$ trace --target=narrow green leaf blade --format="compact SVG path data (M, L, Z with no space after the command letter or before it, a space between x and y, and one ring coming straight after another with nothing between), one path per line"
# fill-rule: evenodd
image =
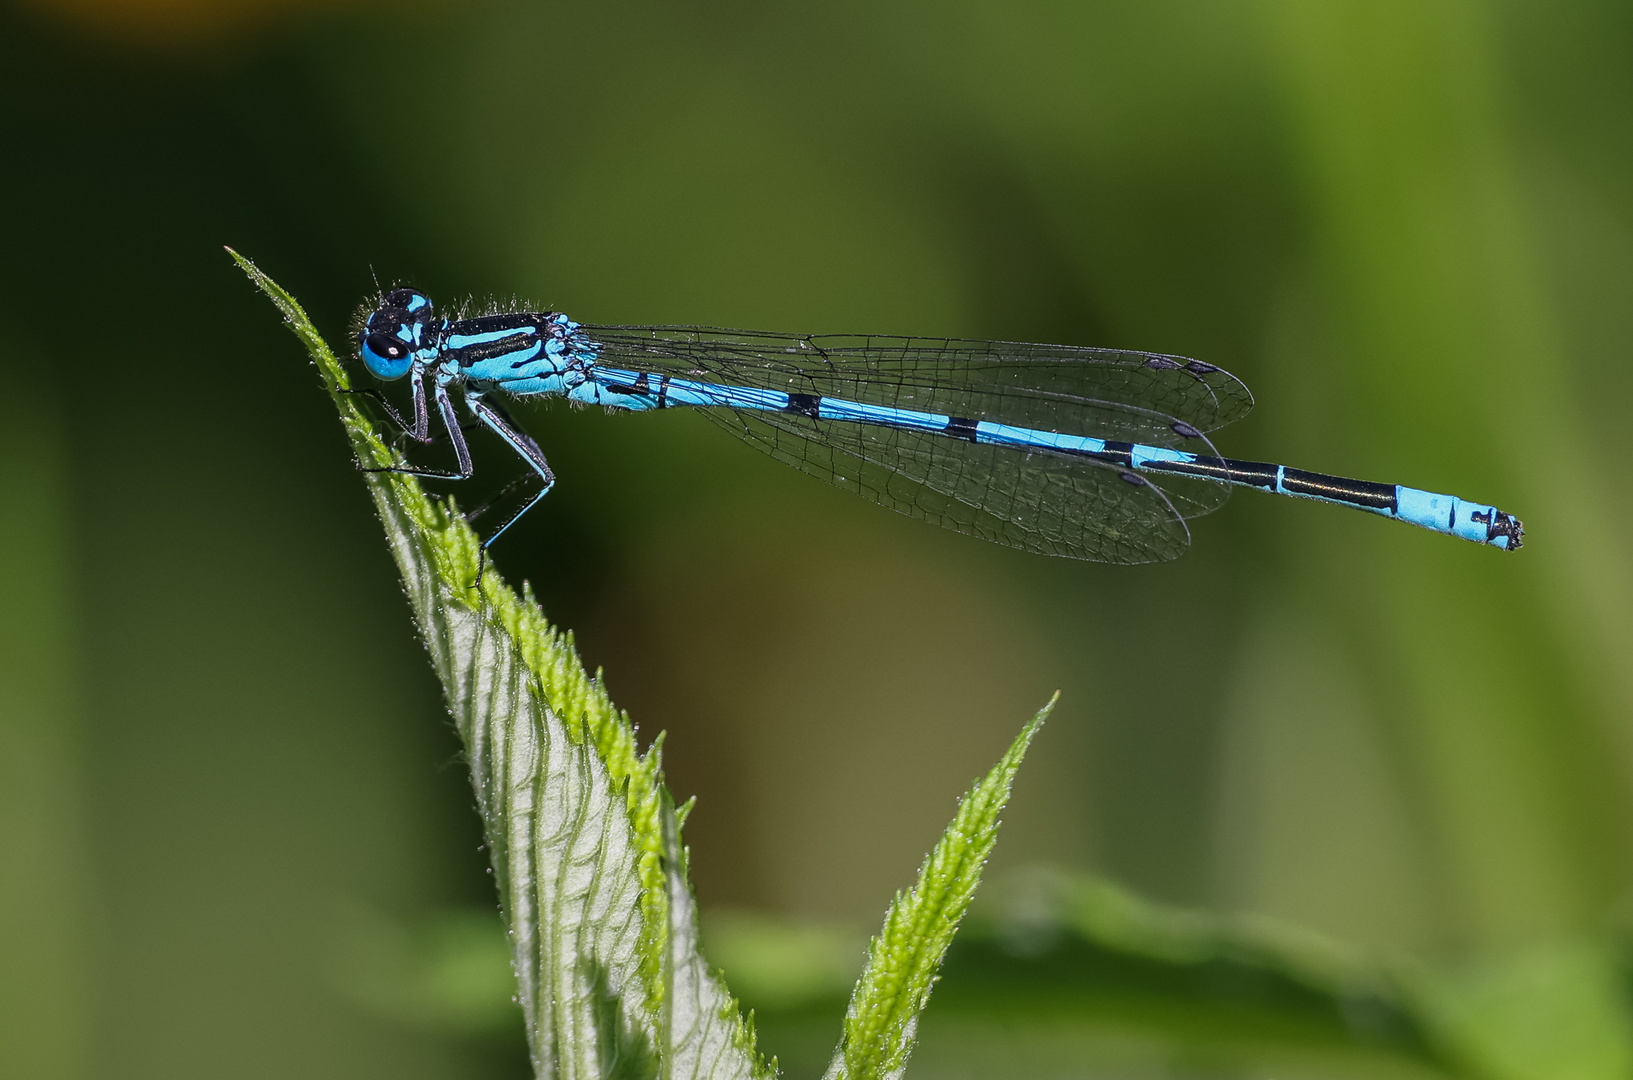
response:
M541 1078L680 1078L686 1080L760 1080L774 1073L755 1051L753 1031L696 949L696 917L676 815L663 782L658 748L640 753L632 725L580 663L571 636L551 628L530 594L516 595L491 565L482 566L479 540L450 503L430 500L414 477L398 473L365 472L419 628L466 750L506 923L535 1072ZM403 464L356 405L344 370L294 298L235 251L233 258L278 307L319 368L360 464L371 468Z
M880 933L870 943L868 961L848 1006L841 1042L825 1075L825 1080L895 1080L903 1074L914 1044L918 1018L928 1002L939 967L974 894L984 866L996 842L1000 813L1008 801L1014 777L1032 740L1055 703L1052 699L1024 728L999 763L964 796L951 823L924 862L913 890L895 896Z

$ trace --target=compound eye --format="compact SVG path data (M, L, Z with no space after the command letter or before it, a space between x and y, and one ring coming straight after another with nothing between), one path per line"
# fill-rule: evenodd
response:
M408 344L400 339L383 333L375 332L365 334L362 344L361 356L369 370L382 380L399 378L407 373L412 364L412 358Z
M428 299L415 290L406 288L397 288L387 292L382 306L400 310L405 310L413 312L429 305Z
M388 361L396 361L405 358L408 354L407 344L399 339L380 333L372 333L367 337L366 346L378 356Z

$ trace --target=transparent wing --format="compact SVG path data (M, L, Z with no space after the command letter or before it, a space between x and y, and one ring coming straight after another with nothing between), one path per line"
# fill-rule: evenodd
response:
M1246 416L1254 401L1243 383L1222 369L1182 357L1136 351L991 341L873 336L805 336L691 327L582 327L580 331L595 343L603 363L729 384L820 395L1096 437L1122 439L1122 433L1144 432L1178 422L1205 433Z
M1052 455L1024 455L1002 447L955 441L930 433L858 424L827 424L801 416L704 409L711 420L787 464L890 509L982 539L1041 554L1115 563L1142 563L1175 558L1187 548L1191 536L1183 516L1165 492L1140 477L1091 462Z
M1203 433L1246 414L1253 400L1241 382L1217 368L1159 354L1014 343L872 337L808 337L675 327L585 327L603 365L721 384L810 394L1112 440L1171 447L1218 456ZM824 421L797 414L736 410L724 405L701 410L722 427L792 466L894 510L987 540L1043 554L1119 563L1153 562L1178 556L1190 543L1185 519L1216 509L1228 495L1228 485L1204 479L1172 476L1141 477L1087 458L980 444L935 433L877 425Z

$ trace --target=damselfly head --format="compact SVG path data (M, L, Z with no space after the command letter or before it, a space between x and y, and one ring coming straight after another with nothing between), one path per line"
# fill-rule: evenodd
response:
M372 374L384 380L393 380L408 374L417 360L424 361L434 350L434 344L426 339L426 329L433 317L433 307L429 298L413 289L397 288L387 292L374 312L369 316L359 334L358 354Z

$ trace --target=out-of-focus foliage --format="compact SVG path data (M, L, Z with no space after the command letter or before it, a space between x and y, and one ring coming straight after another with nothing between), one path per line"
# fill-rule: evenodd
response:
M1432 1077L1596 1077L1624 1073L1627 1022L1623 1000L1625 942L1612 937L1582 940L1528 955L1436 970L1409 956L1380 956L1262 916L1228 916L1151 904L1105 881L1035 866L994 882L948 955L912 1066L912 1076L1053 1076L1155 1074L1197 1066L1266 1075ZM781 1047L780 1066L791 1077L816 1076L829 1059L841 1005L865 950L847 926L719 912L705 923L705 951L730 971L734 990L755 1009L760 1037ZM487 971L489 991L507 970L492 950L498 927L488 925L491 942L467 936L465 952L442 954L442 964L462 972ZM397 957L375 956L379 970L399 970L416 941L436 945L469 926L469 916L450 915L403 934ZM467 997L443 1015L451 1019L473 1010Z
M687 828L703 906L867 929L969 783L1009 742L1005 722L1060 686L1048 744L1021 779L995 868L1047 861L1107 876L1156 901L1279 920L1423 972L1441 1034L1480 1030L1512 1039L1457 1059L1491 1075L1613 1075L1628 1055L1620 930L1632 868L1633 753L1626 348L1633 335L1633 15L1610 2L1062 3L543 4L495 2L266 13L253 35L133 42L109 19L58 19L44 2L0 8L0 359L11 395L3 499L7 606L5 784L0 1069L44 1076L525 1075L518 1034L462 1035L366 1007L335 975L358 910L402 926L491 902L470 795L387 560L320 398L218 254L224 241L257 253L337 340L375 281L411 280L437 297L514 293L587 319L983 335L1163 349L1222 363L1253 386L1260 407L1218 441L1228 453L1488 498L1526 518L1527 548L1511 558L1349 513L1244 494L1196 529L1196 549L1176 564L1128 570L1029 560L854 504L681 416L614 418L547 407L524 415L563 479L545 505L495 551L510 579L529 578L648 736L663 728L672 786L700 799ZM1149 1074L1229 1070L1229 1060L1135 1034ZM939 1025L927 1012L915 1065L926 1069L981 1025ZM1594 1026L1571 1062L1546 1050L1561 1014ZM482 484L508 480L502 447L476 445ZM770 1020L765 1049L796 1060Z

